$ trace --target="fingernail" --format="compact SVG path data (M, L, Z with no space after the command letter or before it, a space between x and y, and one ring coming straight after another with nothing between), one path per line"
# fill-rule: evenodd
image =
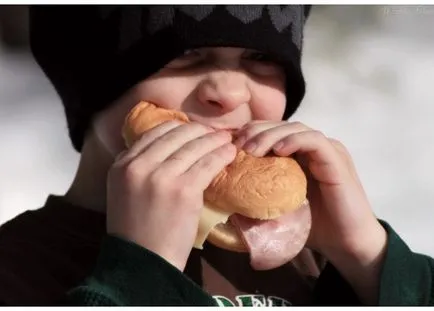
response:
M235 157L236 153L236 148L235 146L231 144L227 144L225 147L225 157L228 159L233 159ZM232 152L230 152L228 151L232 151ZM231 150L235 150L233 151Z
M283 147L284 143L282 142L278 142L273 148L273 150L278 151Z
M247 143L243 149L249 153L253 153L256 149L257 147L257 143L253 142L248 142L250 143Z
M220 135L221 135L230 140L232 140L232 135L228 132L224 130L219 130L216 132Z
M235 145L240 148L243 146L246 140L246 137L244 136L239 136L241 137L237 137L234 142L234 146Z

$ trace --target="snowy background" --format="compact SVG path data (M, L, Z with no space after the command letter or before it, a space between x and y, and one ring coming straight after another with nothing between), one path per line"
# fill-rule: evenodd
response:
M366 191L378 216L388 221L414 250L434 256L434 105L434 6L322 6L314 9L306 29L303 65L308 85L308 92L302 107L294 117L344 142L352 153ZM26 50L10 49L0 43L0 224L24 211L42 206L49 193L63 194L72 180L80 156L71 147L67 134L63 109L55 92Z

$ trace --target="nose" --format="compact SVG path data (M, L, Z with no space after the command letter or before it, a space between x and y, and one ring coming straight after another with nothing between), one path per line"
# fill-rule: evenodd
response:
M203 80L199 86L198 93L198 100L204 105L215 109L219 109L219 112L223 114L231 112L241 105L249 102L251 98L251 94L248 87L247 78L243 73L234 71L220 71L211 73Z

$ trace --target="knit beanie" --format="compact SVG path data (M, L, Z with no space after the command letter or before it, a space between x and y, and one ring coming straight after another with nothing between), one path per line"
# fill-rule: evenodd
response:
M130 88L158 71L168 62L181 55L185 50L209 46L239 47L257 50L271 55L284 65L287 78L286 92L287 102L284 116L285 120L294 113L302 100L305 92L305 84L301 69L301 57L304 25L310 10L310 6L294 5L195 5L87 6L31 6L30 11L30 39L31 49L35 59L54 86L63 103L67 120L69 134L75 149L80 152L87 132L95 115L106 108Z

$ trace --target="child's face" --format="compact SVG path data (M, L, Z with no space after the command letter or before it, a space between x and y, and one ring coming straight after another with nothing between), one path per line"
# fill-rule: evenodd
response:
M184 55L173 60L158 72L135 86L107 110L100 114L94 123L94 130L103 144L113 155L125 148L120 134L123 121L129 110L141 100L150 101L162 107L184 111L190 119L216 128L234 129L239 128L252 120L281 120L283 115L286 101L285 90L285 75L282 66L261 53L241 48L215 47L186 51Z

